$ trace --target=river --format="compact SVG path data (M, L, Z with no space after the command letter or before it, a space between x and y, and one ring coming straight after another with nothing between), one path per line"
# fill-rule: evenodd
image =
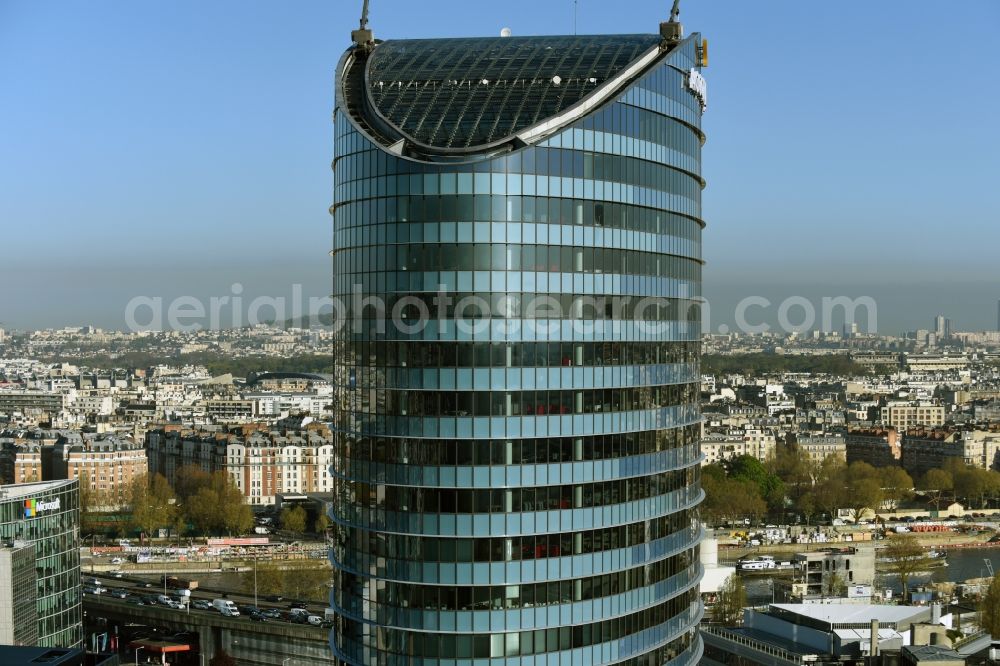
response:
M968 548L948 550L948 566L937 568L928 573L917 575L911 578L910 588L930 582L963 582L971 578L985 577L990 574L985 560L991 561L994 571L1000 571L1000 548ZM766 576L744 577L749 604L761 605L772 601L771 578ZM879 585L893 589L897 593L901 591L898 577L881 575Z

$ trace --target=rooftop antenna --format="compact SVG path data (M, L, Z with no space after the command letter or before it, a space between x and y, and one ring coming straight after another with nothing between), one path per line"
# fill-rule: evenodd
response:
M671 10L669 22L660 22L660 33L663 40L664 46L673 46L680 42L683 37L683 25L679 22L680 8L680 0L674 0L673 6Z
M374 47L374 40L373 33L368 27L369 0L364 0L360 24L358 30L352 31L351 36L352 40L360 50L367 52Z
M578 0L574 0L574 36L578 35L577 28Z

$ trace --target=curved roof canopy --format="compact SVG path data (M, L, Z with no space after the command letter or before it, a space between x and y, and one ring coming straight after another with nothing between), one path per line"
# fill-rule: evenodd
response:
M628 67L643 54L661 43L660 35L638 35L515 37L401 40L384 41L374 48L367 60L365 86L371 107L403 134L424 145L453 150L485 145L507 138L573 106Z

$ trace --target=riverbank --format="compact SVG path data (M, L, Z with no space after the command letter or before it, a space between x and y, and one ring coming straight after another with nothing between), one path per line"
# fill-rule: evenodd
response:
M801 552L812 552L832 548L859 547L877 547L884 544L884 540L872 541L835 540L822 543L771 544L754 547L740 546L734 543L719 542L719 560L727 562L732 562L748 555L790 555ZM944 550L971 548L1000 548L1000 542L990 543L991 534L974 535L955 533L941 533L911 533L922 547L931 549Z

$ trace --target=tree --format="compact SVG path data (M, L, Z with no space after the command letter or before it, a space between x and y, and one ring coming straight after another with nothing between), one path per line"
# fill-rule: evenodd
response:
M323 560L303 560L296 563L294 567L286 570L284 587L287 597L298 599L314 599L322 596L323 592L317 595L318 590L326 591L327 585L332 579L332 571L328 563Z
M719 591L716 603L713 609L713 621L728 627L739 626L742 622L744 608L747 604L746 591L741 578L737 574L732 574L725 581Z
M253 515L249 506L245 503L243 493L227 473L219 471L207 476L198 469L194 469L185 474L185 492L191 493L183 503L183 509L187 519L200 534L222 533L233 534L243 534L249 531L253 524Z
M314 524L314 531L318 534L325 535L329 527L330 521L326 514L321 512L318 516Z
M243 493L232 478L226 472L215 472L213 476L213 486L216 491L221 509L221 519L220 529L230 535L237 534L244 534L250 531L254 523L252 510L245 502Z
M218 648L213 657L209 661L209 666L238 666L237 661L222 648Z
M129 504L131 511L131 526L153 536L159 528L170 527L173 523L175 513L174 498L173 492L167 480L160 473L150 477L146 475L137 477L133 482L129 490Z
M886 567L889 572L899 575L902 589L904 603L908 595L908 581L915 574L927 568L930 563L930 559L916 537L911 534L896 534L889 537L885 549L881 552L886 561Z
M285 572L272 561L256 563L256 588L258 593L264 595L275 595L284 593ZM247 593L252 594L254 589L255 581L254 569L250 569L243 574L242 586Z
M918 488L924 491L935 505L936 510L940 510L940 504L945 494L954 489L954 481L951 473L940 469L932 469L927 471L918 484Z
M888 511L895 511L900 503L908 499L912 494L914 486L913 480L907 472L900 467L894 466L888 466L878 469L880 483L883 491L882 498L882 509Z
M863 470L854 471L849 469L844 503L845 507L850 510L852 519L856 524L869 509L875 515L882 501L882 491L880 483L874 476L862 475Z
M211 475L199 466L195 465L185 465L177 470L174 477L175 480L174 487L178 499L182 504L196 495L198 491L211 485Z
M825 581L825 594L829 596L838 597L846 595L847 589L847 584L841 575L835 572L832 572Z
M731 479L750 482L758 488L760 495L773 510L783 508L785 493L784 483L776 474L769 472L762 462L752 456L742 455L725 462L724 466Z
M283 509L280 516L280 523L283 530L300 533L305 532L307 516L306 512L301 506L294 506Z
M196 494L185 501L183 507L187 521L191 523L197 533L205 535L213 533L219 521L220 507L217 506L217 495L212 489L207 487L199 490Z
M295 560L293 561L270 561L257 563L256 572L256 584L258 594L269 595L279 594L292 599L319 599L332 577L332 571L328 563L322 560ZM254 570L252 568L242 574L242 589L251 594L254 589Z
M747 517L758 518L766 513L767 507L756 485L748 481L731 479L713 472L702 477L702 485L706 495L706 499L702 506L702 511L706 518L715 523L722 523L728 520L740 520Z
M994 576L987 591L980 604L980 626L994 637L1000 637L1000 572L997 572Z

